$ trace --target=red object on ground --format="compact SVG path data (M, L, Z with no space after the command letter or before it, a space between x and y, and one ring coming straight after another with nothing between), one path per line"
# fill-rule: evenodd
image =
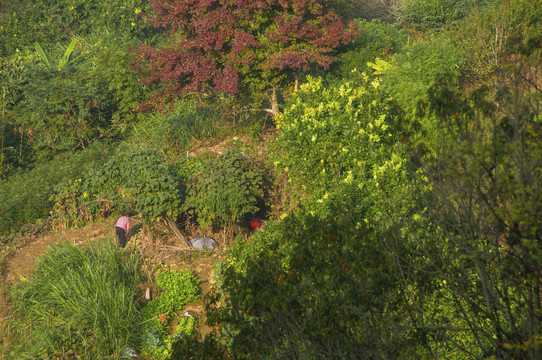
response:
M166 320L166 316L165 314L161 314L159 318L161 322L165 322Z
M250 221L250 225L253 229L260 228L260 229L263 228L263 221L265 220L259 219L253 219Z

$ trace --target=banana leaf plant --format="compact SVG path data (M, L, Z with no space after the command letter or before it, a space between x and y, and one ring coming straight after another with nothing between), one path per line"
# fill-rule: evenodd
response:
M42 48L38 42L34 42L34 48L40 59L45 66L50 69L54 67L59 71L60 71L65 67L69 65L75 64L81 57L81 55L73 56L76 43L76 39L74 37L68 46L65 51L61 59L55 64L51 63L47 55Z

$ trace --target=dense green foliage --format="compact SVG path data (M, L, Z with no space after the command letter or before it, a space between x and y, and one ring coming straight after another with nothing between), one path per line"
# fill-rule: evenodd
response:
M253 215L260 210L258 206L262 199L264 192L264 175L262 170L249 158L245 156L239 150L230 149L219 157L211 161L189 181L186 207L196 213L198 222L203 228L215 224L221 226L237 223L248 215Z
M224 340L235 358L250 359L256 354L262 359L311 359L321 357L351 359L391 358L400 351L404 358L414 351L406 345L410 343L409 331L400 331L401 327L410 325L408 321L401 321L406 312L396 289L397 281L390 266L394 252L388 252L401 244L385 241L372 230L370 224L356 224L354 216L338 208L332 221L308 214L292 215L276 226L266 225L265 231L252 238L249 243L239 243L233 249L221 269L222 289L228 296L220 299L222 305L211 317L219 325L223 324Z
M175 217L179 214L184 194L183 186L179 181L172 168L165 165L163 159L151 150L134 150L120 152L104 164L90 169L83 178L78 179L64 183L55 197L55 214L57 226L64 227L77 226L97 218L103 218L109 215L114 208L118 211L138 210L147 220L158 220L167 216Z
M16 359L59 358L69 353L69 357L94 358L104 358L112 355L119 357L125 347L134 348L138 343L137 333L132 330L141 318L135 302L135 289L134 285L144 281L139 272L140 258L134 253L120 252L111 244L102 243L82 248L65 243L52 248L48 254L41 258L36 270L31 277L20 282L12 291L14 319L10 323L10 333L16 336L4 354L5 358ZM29 322L32 326L26 327Z
M397 15L397 21L406 25L419 29L441 30L447 26L460 24L462 19L476 9L489 3L498 2L493 0L405 0L397 3L395 7L395 11Z
M387 358L401 349L405 356L416 351L415 347L408 348L408 335L395 330L408 324L396 287L399 279L390 265L396 250L406 255L409 249L394 238L385 239L384 235L398 230L402 219L412 206L407 201L411 197L410 172L402 144L398 141L388 97L381 90L380 83L362 74L352 73L353 80L325 85L321 79L310 79L291 99L277 122L282 131L277 143L277 167L287 171L291 189L301 192L298 201L302 206L276 225L266 225L264 233L251 238L251 242L237 244L221 268L222 289L227 296L218 299L225 303L214 313L216 324L224 324L224 340L236 358L249 358L256 353L263 358L283 359L292 358L308 359L323 356L334 358L359 358L361 353L367 358Z
M97 89L84 79L85 61L76 62L72 65L59 68L55 66L49 66L31 55L27 58L21 59L21 70L8 79L10 88L10 104L13 104L7 116L12 116L14 125L23 127L28 140L36 148L35 152L45 152L45 157L49 151L66 151L71 149L84 148L92 141L103 136L107 126L106 114L104 113Z
M65 41L75 35L81 35L97 30L120 31L133 36L140 36L149 32L149 28L139 14L148 8L148 0L114 0L105 2L98 0L41 0L37 1L19 0L17 6L12 5L2 16L2 24L0 28L0 55L10 55L17 49L22 50L22 47L32 45L35 41L42 43L55 43L61 41Z
M399 104L404 111L415 113L421 101L426 101L431 92L431 88L438 84L453 90L458 86L458 79L461 73L463 59L460 52L452 42L446 38L434 37L423 41L415 42L394 56L389 68L380 70L385 75L383 84Z
M207 317L216 328L204 340L197 337L194 318L171 319L197 292L197 280L186 272L162 272L156 283L165 291L144 307L136 333L104 347L104 356L118 356L122 343L139 352L141 339L147 356L160 358L307 359L538 359L542 357L542 185L541 69L542 3L537 0L353 0L313 1L155 0L151 9L145 1L109 2L62 0L59 7L48 1L18 1L2 7L0 38L5 39L0 66L2 98L0 173L0 233L6 234L34 222L48 223L52 208L55 227L77 226L125 209L139 212L149 222L164 219L185 231L223 232L228 250L225 260L217 266L217 288L210 300ZM73 354L85 354L84 344L102 344L103 328L59 332L74 323L47 315L60 327L30 332L28 352L53 357L60 341ZM282 85L281 111L259 108L267 89ZM264 228L244 231L236 240L225 238L252 217L267 217ZM105 140L119 148L114 157L96 149ZM29 281L14 290L16 302L24 301ZM147 17L166 32L152 36L145 21ZM339 37L347 17L357 29ZM19 313L14 329L22 330L26 318ZM88 350L92 356L100 358L99 350ZM10 351L24 351L13 342ZM233 141L241 146L227 151Z
M395 54L402 51L407 41L407 32L393 24L388 24L376 19L371 21L358 19L354 22L361 33L355 39L352 44L345 46L343 51L338 55L340 61L331 65L330 74L339 79L348 78L351 71L354 70L372 72L372 70L368 63L373 62L378 58L388 60Z
M406 181L403 174L407 169L402 153L402 145L397 141L398 137L394 122L394 115L388 97L381 89L379 82L362 74L351 72L352 80L326 86L321 79L311 79L293 96L284 112L277 120L278 127L282 129L281 136L277 141L278 152L275 164L280 168L288 172L289 181L295 190L301 191L304 198L303 202L312 210L324 216L327 208L337 206L337 201L343 202L347 211L362 212L371 211L372 204L358 201L369 194L381 191L393 191L388 186ZM363 215L366 221L377 219Z
M21 226L30 224L46 217L53 208L54 202L52 198L56 193L56 187L67 181L74 181L84 175L93 167L100 166L108 160L109 155L108 146L94 146L84 151L72 154L60 154L51 161L39 164L33 169L29 171L13 175L7 179L0 182L0 236L7 235L12 231L17 231Z
M49 52L36 45L41 51L27 51L26 55L17 54L10 58L0 60L1 85L3 89L3 106L2 125L17 128L21 140L20 153L25 150L23 155L27 160L20 165L27 165L33 161L43 161L59 153L85 148L91 143L102 138L112 138L124 133L129 125L136 117L132 110L144 99L145 89L137 83L137 78L129 69L131 63L127 54L129 43L120 46L116 45L117 38L104 34L91 36L87 39L73 39L69 45L62 44L63 52Z

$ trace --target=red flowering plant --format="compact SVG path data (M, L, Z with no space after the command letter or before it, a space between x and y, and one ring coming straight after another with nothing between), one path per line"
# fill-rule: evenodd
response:
M234 94L246 90L257 92L279 85L287 79L287 75L307 71L315 67L327 68L336 58L333 53L337 47L350 41L359 33L352 25L347 29L337 14L326 7L326 0L250 0L151 0L152 14L146 14L154 27L164 29L165 36L171 36L167 46L160 48L144 45L137 50L136 67L145 73L144 84L161 83L165 85L146 106L152 106L190 92L204 92L208 90L224 93Z

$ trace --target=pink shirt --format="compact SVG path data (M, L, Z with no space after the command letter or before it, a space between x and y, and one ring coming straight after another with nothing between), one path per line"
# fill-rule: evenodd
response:
M128 233L130 228L129 221L128 217L124 216L122 216L117 220L116 227L118 227L123 228L126 232L127 233Z

